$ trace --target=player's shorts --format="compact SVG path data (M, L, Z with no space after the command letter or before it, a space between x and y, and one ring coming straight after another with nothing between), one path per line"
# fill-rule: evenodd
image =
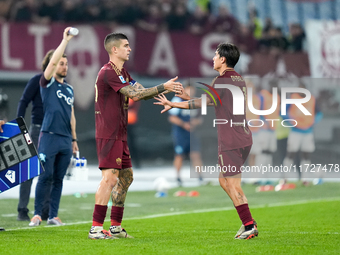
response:
M296 152L300 151L303 152L311 153L315 151L315 146L314 137L313 133L303 133L292 131L291 131L288 137L287 148L287 152Z
M174 149L176 155L182 155L187 154L191 152L199 152L200 150L200 144L199 140L196 135L188 133L189 134L183 135L173 135Z
M131 162L131 158L128 146L127 141L116 140L108 139L96 139L97 153L99 163L99 167L101 170L106 169L120 169L131 168L132 166Z
M224 151L220 151L218 154L218 163L221 168L221 170L223 177L227 177L236 175L240 173L241 173L241 168L244 164L250 152L252 145L245 147L237 149Z

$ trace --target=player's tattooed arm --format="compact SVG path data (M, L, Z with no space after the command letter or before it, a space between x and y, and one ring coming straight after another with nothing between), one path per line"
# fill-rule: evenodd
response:
M196 109L201 108L202 104L202 99L200 98L195 98L193 99L192 99L188 101L187 100L188 105L188 109Z
M174 78L169 80L163 84L161 84L157 86L149 88L145 88L140 84L135 84L135 86L128 85L128 86L121 88L119 91L126 96L134 100L134 101L138 101L142 99L146 100L152 98L157 95L163 93L167 91L174 92L180 94L182 93L183 87L181 83L176 81L178 78L177 76Z
M120 89L119 91L126 96L134 100L134 101L138 101L142 99L152 98L153 97L160 93L157 87L162 85L159 85L155 87L149 88L137 89L136 87L129 85ZM160 89L161 90L162 86Z
M126 96L134 100L134 101L138 101L142 99L146 100L154 97L159 94L163 93L168 90L176 93L180 93L182 90L182 84L173 80L177 79L178 78L174 78L163 84L161 84L157 86L149 88L145 88L140 84L134 85L136 86L129 85L122 88L118 91Z
M188 103L188 108L191 109L196 109L195 100L193 99L194 100L189 100Z
M145 89L145 87L141 84L137 82L136 83L134 86L135 88L140 89ZM166 90L162 93L165 94L169 93L172 91ZM153 96L151 96L149 97L143 99L146 100L153 98Z

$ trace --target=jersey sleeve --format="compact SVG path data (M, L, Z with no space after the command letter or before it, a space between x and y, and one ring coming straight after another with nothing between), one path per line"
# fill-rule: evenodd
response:
M173 108L168 111L169 115L175 115L175 116L179 115L179 114L181 110L182 109L177 108ZM178 97L172 97L174 98L170 101L173 102L181 102L182 100Z
M128 72L127 71L127 76L129 80L129 84L132 86L133 86L138 82L136 81L132 78Z
M106 70L105 72L105 76L104 78L109 86L117 92L122 88L128 85L130 85L124 78L122 75L118 75L114 70Z

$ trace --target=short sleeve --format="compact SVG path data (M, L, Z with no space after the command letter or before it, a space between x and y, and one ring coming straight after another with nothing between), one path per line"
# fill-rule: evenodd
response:
M128 72L126 72L127 77L128 77L129 83L132 87L133 86L136 84L136 81L132 78Z
M175 116L179 115L181 109L177 108L173 108L171 109L167 112L171 115L175 115ZM172 97L174 98L170 101L173 102L181 102L182 100L178 97Z
M117 92L122 88L130 84L124 79L125 78L121 75L119 75L114 71L116 70L105 70L104 79L105 83L106 81L108 85Z

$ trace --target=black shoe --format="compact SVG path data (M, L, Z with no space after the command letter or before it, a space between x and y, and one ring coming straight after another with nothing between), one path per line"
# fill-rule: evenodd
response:
M19 209L18 211L18 215L17 220L20 221L30 221L30 217L28 215L29 210L26 208L24 209Z
M0 227L0 231L4 231L6 230L2 227Z
M49 217L49 213L48 212L44 212L43 210L41 217L41 219L45 221L48 220Z

